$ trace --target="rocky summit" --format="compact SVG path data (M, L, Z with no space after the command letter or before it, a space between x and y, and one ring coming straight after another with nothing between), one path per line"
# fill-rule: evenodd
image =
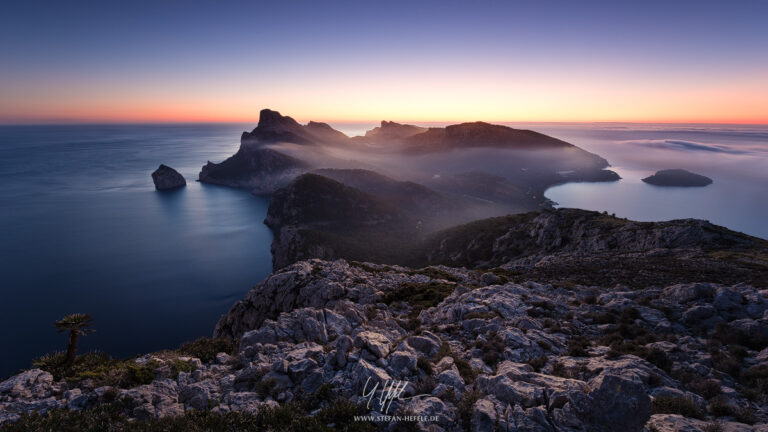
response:
M143 384L102 384L94 373L84 379L64 381L41 369L31 369L0 383L0 422L9 426L31 412L85 411L119 402L120 416L147 421L203 411L223 416L274 411L320 393L348 403L362 416L409 415L424 421L408 425L431 431L714 431L768 431L768 290L743 283L727 285L702 281L631 289L625 286L559 285L534 281L510 282L510 270L503 267L475 270L438 266L416 269L366 263L312 260L295 263L269 276L232 307L215 327L215 336L239 341L237 349L200 359L165 351L131 360L134 368L149 368ZM398 422L358 422L381 430L397 430ZM394 384L405 387L381 403L381 390ZM316 413L327 428L336 422L320 407Z

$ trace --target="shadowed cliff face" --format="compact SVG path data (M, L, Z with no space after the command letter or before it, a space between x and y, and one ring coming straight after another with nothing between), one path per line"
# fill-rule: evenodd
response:
M417 208L397 207L377 196L343 184L330 178L314 174L304 174L296 179L290 186L277 191L272 195L265 224L273 230L274 237L271 249L273 254L273 267L277 269L302 259L318 257L330 259L342 256L350 256L376 261L399 261L410 254L406 247L411 247L411 240L419 235Z
M662 222L635 222L595 212L573 209L548 210L484 219L439 231L429 210L409 205L403 197L399 206L389 206L384 198L388 192L370 188L365 192L320 176L303 176L290 187L275 193L271 203L267 223L276 233L272 248L275 270L307 258L343 259L414 266L439 265L482 269L502 266L510 269L511 276L520 272L553 282L636 286L642 284L691 282L702 276L707 280L730 284L742 281L761 286L768 275L768 242L726 229L705 221L691 219ZM408 197L407 187L401 196Z

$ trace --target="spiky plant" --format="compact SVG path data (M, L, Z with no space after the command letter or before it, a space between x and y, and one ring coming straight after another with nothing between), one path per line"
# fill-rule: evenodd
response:
M94 332L94 330L90 328L92 324L92 317L88 314L82 314L79 313L67 315L53 324L60 332L69 331L69 338L65 362L65 366L69 367L73 365L76 359L79 336Z

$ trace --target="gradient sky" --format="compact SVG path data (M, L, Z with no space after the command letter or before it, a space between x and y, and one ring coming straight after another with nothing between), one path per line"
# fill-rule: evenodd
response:
M605 1L409 2L171 1L3 1L0 7L0 123L176 121L255 121L262 107L270 107L303 121L367 121L385 119L408 121L627 121L768 123L768 1Z

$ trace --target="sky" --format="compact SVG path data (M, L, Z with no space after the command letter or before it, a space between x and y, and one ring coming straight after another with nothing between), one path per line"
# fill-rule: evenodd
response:
M504 121L578 121L736 123L768 123L768 1L517 1L491 2L447 1L267 1L65 1L4 0L0 8L0 123L257 121L259 109L269 107L302 121Z

